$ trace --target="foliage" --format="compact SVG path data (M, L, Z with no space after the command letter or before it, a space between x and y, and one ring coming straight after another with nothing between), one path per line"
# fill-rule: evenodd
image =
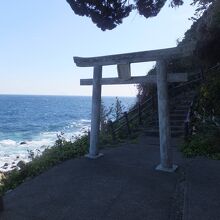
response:
M184 39L180 42L178 46L186 46L190 44L192 44L195 46L194 55L199 59L201 64L206 68L207 68L216 64L220 59L220 52L219 54L220 46L220 40L219 42L220 36L220 1L213 1L213 4L203 13L202 17L201 17L194 22L190 29L185 33Z
M194 107L193 114L194 112L193 121L193 135L187 140L182 149L183 153L188 157L193 156L205 156L216 159L220 159L220 99L220 68L216 68L211 70L206 73L205 78L206 79L201 87L197 102Z
M205 82L201 87L198 104L197 105L197 110L201 116L202 120L204 120L209 119L207 120L213 119L220 116L220 67L216 70L210 71L206 74L205 78Z
M108 120L110 120L111 114L112 116L113 109L113 105L108 108L105 106L103 101L102 99L101 104L100 117L101 131L104 131L105 130L107 126Z
M152 83L153 84L147 83L141 83L137 85L137 90L138 92L137 97L140 103L143 103L147 98L152 96L152 95L156 93L156 85ZM156 68L154 65L151 70L150 69L146 75L156 75Z
M125 117L123 117L125 113L125 111L124 113L125 107L119 99L120 98L116 97L115 102L115 103L111 105L108 111L103 111L104 113L106 112L110 112L108 119L112 119L110 120L104 121L108 123L103 126L106 129L101 129L101 132L99 138L101 143L105 145L112 144L110 145L117 143L122 142L127 139L127 138L132 139L136 138L138 133L139 133L139 119L137 113L138 115L138 110L137 106L133 106L129 111L127 115L129 120L129 123L130 131L128 131L128 127L127 126ZM106 109L105 105L101 108Z
M72 9L77 15L89 17L97 26L103 30L109 29L109 30L113 29L118 25L122 23L123 18L126 18L130 14L132 10L136 10L139 14L144 16L146 18L157 16L157 15L163 7L168 0L136 0L132 1L126 0L108 0L102 1L80 0L67 0ZM215 0L192 0L192 4L198 3L199 7L203 6L204 8L208 4ZM183 4L183 0L170 0L170 6L175 7L179 6Z
M196 134L192 135L192 137L184 144L182 148L182 152L188 157L201 156L206 156L210 158L216 159L220 159L220 128L214 124L213 123L209 123L205 122L207 123L202 123L200 124Z
M212 0L192 0L194 1L190 4L193 5L197 5L197 9L195 10L194 17L190 18L190 19L195 21L200 18L202 14L203 14L206 9L207 11L207 9L212 2L215 2Z
M104 104L102 100L101 105L100 121L101 127L101 132L105 132L105 134L107 129L108 131L108 125L109 121L113 120L117 120L118 119L123 115L125 107L122 103L120 99L117 97L116 96L115 102L111 106L107 108Z
M118 97L116 97L115 104L113 108L112 116L113 116L115 120L117 120L123 115L125 107L124 106L121 101Z
M80 0L67 0L67 1L70 5L72 9L77 15L90 17L93 22L100 28L103 30L109 29L110 30L116 27L117 25L122 23L122 19L128 16L132 10L133 5L129 4L125 4L126 2L127 1L115 0L102 1Z

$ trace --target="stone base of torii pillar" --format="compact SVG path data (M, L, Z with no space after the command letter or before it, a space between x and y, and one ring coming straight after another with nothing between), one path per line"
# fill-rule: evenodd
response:
M105 154L101 153L99 153L96 155L86 154L85 157L91 159L96 159L103 156Z
M170 172L171 173L176 171L178 167L177 165L171 165L173 166L169 168L163 167L160 163L156 168L157 171Z

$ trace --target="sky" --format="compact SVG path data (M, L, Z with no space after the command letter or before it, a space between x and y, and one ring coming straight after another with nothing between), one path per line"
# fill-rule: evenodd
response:
M91 86L80 86L79 83L80 78L91 78L93 74L92 68L76 67L73 61L73 56L89 57L141 51L166 48L176 46L176 41L184 36L185 31L190 28L192 23L188 18L192 16L195 10L190 4L191 1L186 0L183 6L176 8L171 8L166 5L157 17L153 18L147 19L134 12L120 25L113 30L103 32L88 18L75 15L68 3L64 0L11 0L9 1L1 0L0 11L0 94L18 94L41 95L83 95L90 96L92 93ZM137 92L134 85L115 85L113 86L103 86L102 91L102 96L135 96ZM146 75L147 71L155 64L151 63L132 64L131 69L131 75ZM103 67L103 77L116 77L117 75L115 66Z

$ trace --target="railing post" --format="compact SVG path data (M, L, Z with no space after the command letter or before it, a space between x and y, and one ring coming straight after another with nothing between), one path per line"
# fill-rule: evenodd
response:
M140 102L139 101L138 108L138 112L139 120L139 124L142 125L142 111Z
M93 159L95 159L102 155L103 154L99 154L98 149L99 134L100 128L100 120L101 100L101 88L102 70L102 66L94 66L93 81L92 103L91 121L91 125L90 140L89 154L86 155L86 157Z
M190 132L189 131L189 122L187 119L184 123L184 139L187 140L188 140Z
M124 115L126 122L127 129L128 135L131 135L131 131L129 123L128 116L127 112L124 112Z
M114 130L113 123L110 119L108 122L109 126L108 126L110 129L111 134L113 142L114 141L116 140L116 138Z
M152 106L153 114L156 110L156 97L155 99L156 95L154 93L152 96Z
M156 92L154 89L154 92L152 96L152 115L156 117L157 115L157 97L156 93L157 89Z
M164 60L159 60L161 61L157 61L156 67L157 71L157 84L158 104L159 124L160 146L160 153L161 163L155 168L158 170L169 172L173 172L178 167L175 165L173 165L172 153L171 144L170 122L169 111L168 90L167 80L166 61Z
M90 138L91 134L90 130L88 130L88 139L90 142Z

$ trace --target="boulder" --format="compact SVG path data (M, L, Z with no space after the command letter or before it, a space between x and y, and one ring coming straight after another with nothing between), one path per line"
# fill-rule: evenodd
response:
M1 182L4 178L5 180L5 174L4 173L0 173L0 184L1 186Z
M24 161L20 161L17 163L17 167L21 168L21 169L25 167L25 162Z

